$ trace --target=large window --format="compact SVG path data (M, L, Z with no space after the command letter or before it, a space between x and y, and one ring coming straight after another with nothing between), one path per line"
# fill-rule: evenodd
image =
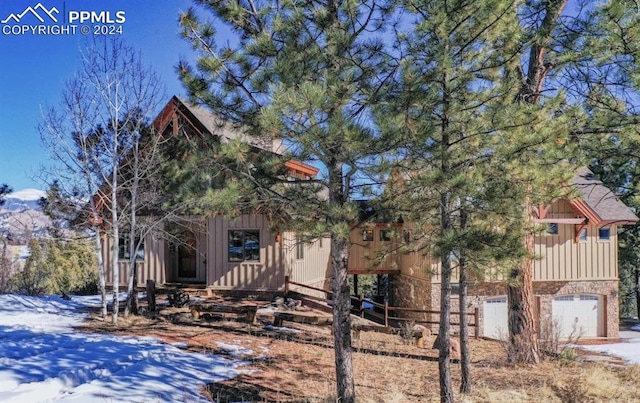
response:
M231 262L256 261L260 261L260 243L259 230L228 230L228 236L229 240L228 244L229 250L229 256L228 260Z
M119 259L130 259L130 240L131 234L128 232L121 232L119 236L118 249L118 255ZM134 240L134 247L138 246L136 253L136 260L144 260L144 242L140 243L140 237L136 236Z

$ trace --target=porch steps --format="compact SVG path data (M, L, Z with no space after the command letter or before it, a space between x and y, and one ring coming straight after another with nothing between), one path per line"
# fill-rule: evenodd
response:
M295 292L290 292L290 293L294 299L302 300L302 305L317 310L328 313L332 313L332 307L328 304L326 300L319 298L299 293Z

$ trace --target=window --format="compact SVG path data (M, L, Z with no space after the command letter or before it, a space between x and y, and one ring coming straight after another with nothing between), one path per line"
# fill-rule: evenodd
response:
M372 230L363 230L362 233L362 240L365 241L373 241L374 237L374 231Z
M121 232L119 236L118 247L118 259L130 259L130 232ZM144 260L144 243L140 243L140 237L136 236L134 240L134 247L138 247L136 254L136 260Z
M260 261L260 243L259 230L228 230L228 248L229 255L228 260L231 262L256 261Z
M548 223L547 227L546 232L548 235L558 235L558 224L556 223Z
M391 241L391 237L392 231L388 229L382 229L384 230L380 230L380 241L386 241L384 242Z
M296 240L296 259L300 260L303 259L304 259L304 243L302 237L297 237Z
M411 252L409 252L409 247L411 243L411 231L407 229L403 229L403 234L404 250L403 254L407 255Z
M411 231L406 229L404 229L403 232L403 240L405 244L410 244L411 242Z
M579 242L586 242L587 240L587 228L583 228L580 232L578 236Z
M611 234L610 233L610 227L600 227L598 231L598 239L601 241L609 241L610 239Z

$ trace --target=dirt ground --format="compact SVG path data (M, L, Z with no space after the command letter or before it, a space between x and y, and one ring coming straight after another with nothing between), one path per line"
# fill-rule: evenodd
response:
M210 384L200 392L215 402L336 402L333 341L329 327L284 322L284 327L273 328L273 309L259 309L256 324L248 324L242 317L209 315L194 321L187 308L163 308L161 304L159 313L120 319L117 327L93 313L82 330L120 334L154 336L171 343L182 342L187 350L217 354L231 354L217 343L236 345L250 351L243 358L252 372L227 381ZM560 358L547 359L537 366L517 366L507 363L504 345L494 340L471 339L472 373L473 386L471 395L458 395L460 372L458 363L451 363L456 401L475 402L621 402L640 401L640 367L627 365L618 359L576 350L565 351ZM438 352L431 348L433 337L424 349L418 348L400 336L371 332L362 332L359 339L353 341L353 361L358 402L424 402L439 401ZM226 304L257 304L266 308L270 306L270 302L227 300L217 299Z

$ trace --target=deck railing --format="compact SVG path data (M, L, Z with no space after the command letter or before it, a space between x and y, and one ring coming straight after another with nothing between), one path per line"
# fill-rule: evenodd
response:
M359 296L351 295L351 299L352 313L361 317L374 321L386 327L400 327L402 322L410 322L428 324L440 324L439 318L435 319L423 319L409 318L399 315L403 313L409 313L431 315L440 315L442 312L435 310L427 310L390 306L386 301L382 303L377 302L366 299L361 295ZM292 281L285 275L285 292L289 294L292 285L301 288L324 293L326 302L329 303L332 299L332 291L327 290ZM474 329L474 338L479 338L479 309L475 308L466 314L468 320L466 325ZM451 311L451 319L459 318L460 312ZM450 325L455 326L459 326L460 322L451 321ZM372 309L364 309L365 304L370 305Z

